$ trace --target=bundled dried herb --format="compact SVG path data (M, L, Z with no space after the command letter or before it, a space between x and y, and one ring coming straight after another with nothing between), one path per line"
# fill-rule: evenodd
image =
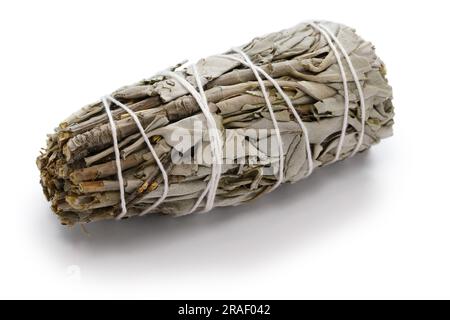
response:
M364 151L381 139L392 135L393 116L392 91L386 80L384 64L376 55L372 44L362 39L350 27L328 22L322 24L339 40L351 61L364 94L365 119L361 119L361 97L348 63L341 59L347 80L344 84L335 52L324 34L308 23L258 38L239 48L256 64L276 81L290 99L307 130L309 141L307 146L305 135L280 93L270 81L264 80L281 136L284 163L283 182L297 182L309 173L307 154L308 146L315 168L349 157L357 147L363 123L364 131L358 152ZM214 206L229 206L248 202L268 192L277 181L277 162L281 155L273 150L274 124L255 75L249 67L237 61L218 55L203 59L196 63L210 109L223 138L222 145L223 162ZM48 139L47 147L37 159L43 190L53 209L63 224L70 225L117 217L121 211L119 185L110 124L102 102L98 101L86 106L63 121ZM196 101L179 82L164 76L156 76L116 90L111 96L134 111L141 123L169 177L168 197L150 213L181 215L189 212L207 186L211 171L211 161L199 161L198 155L207 156L211 149L204 125L199 131L197 123L204 123L205 118ZM163 191L162 176L135 123L126 112L112 104L112 114L116 123L128 212L126 217L138 215L160 198ZM195 87L193 66L173 69ZM339 155L337 151L345 118L348 120ZM348 117L344 117L345 112L345 83L348 89ZM177 131L192 138L179 143ZM229 51L227 55L239 57L237 53ZM203 200L198 209L205 205Z

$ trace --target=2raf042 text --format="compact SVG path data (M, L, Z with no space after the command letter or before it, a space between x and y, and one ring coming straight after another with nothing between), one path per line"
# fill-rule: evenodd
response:
M193 306L187 304L178 308L178 315L199 315L203 316L207 318L214 314L229 315L270 315L270 305L255 305L245 304L241 305L237 304L223 305L219 308L211 306Z

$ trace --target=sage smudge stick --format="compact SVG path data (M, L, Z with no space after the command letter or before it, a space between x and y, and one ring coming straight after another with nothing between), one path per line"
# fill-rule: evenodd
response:
M351 62L364 95L365 112L361 112L361 97L348 63L340 56L346 80L344 84L337 57L326 37L308 22L255 39L239 48L250 58L253 63L274 79L288 97L308 132L309 144L314 169L349 157L358 145L363 123L364 133L358 152L363 152L382 139L392 135L393 118L392 91L386 79L386 69L375 53L373 45L359 37L353 29L336 23L322 22L343 47ZM221 172L214 204L218 207L236 205L248 202L268 192L277 181L280 154L274 146L274 125L260 86L251 68L227 56L242 58L232 50L222 55L212 56L198 61L196 65L210 110L223 139ZM111 128L103 104L100 100L82 108L63 121L48 138L47 145L37 160L43 191L61 222L66 225L116 218L122 212ZM205 123L205 117L196 101L179 82L164 76L155 76L117 90L110 96L125 105L136 114L169 178L168 198L149 212L176 216L189 213L211 178L210 142ZM111 112L115 121L127 206L127 217L137 216L158 201L163 191L162 175L133 119L120 108L111 103ZM307 176L309 170L305 135L282 96L272 82L261 76L276 119L282 143L283 183L294 183ZM172 70L196 87L192 66L184 67L177 66ZM345 118L348 122L339 152L339 143ZM189 137L180 143L180 132ZM348 112L344 92L348 90ZM199 212L205 205L205 200L199 204Z

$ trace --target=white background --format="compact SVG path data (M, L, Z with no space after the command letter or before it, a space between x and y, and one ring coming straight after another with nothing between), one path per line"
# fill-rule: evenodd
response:
M450 80L447 1L281 1L130 1L16 1L1 1L0 12L1 163L0 298L371 298L450 298L449 144L450 110L449 102ZM368 153L317 171L310 178L294 185L287 185L253 204L177 219L158 217L96 223L87 226L90 237L79 229L60 226L41 192L35 159L49 132L70 113L125 84L132 83L187 58L191 60L223 51L246 42L259 35L289 27L309 19L326 19L344 23L357 29L359 34L376 45L378 54L387 63L389 80L394 89L396 113L395 135L371 149Z

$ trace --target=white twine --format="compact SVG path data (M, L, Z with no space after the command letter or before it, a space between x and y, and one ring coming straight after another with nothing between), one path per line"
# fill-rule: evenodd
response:
M157 74L177 80L194 98L205 116L208 128L212 158L210 179L205 189L199 197L189 213L194 212L206 196L206 202L204 212L210 211L213 207L221 175L222 165L222 148L223 142L216 122L210 110L200 77L194 63L192 68L198 91L184 78L175 72L166 70ZM295 109L291 100L277 82L266 72L260 67L255 65L251 60L248 55L238 48L231 49L242 56L243 60L233 56L223 55L218 56L234 60L250 68L254 74L262 93L274 127L278 145L279 159L279 172L277 181L270 190L276 189L284 180L284 153L281 135L277 120L268 94L264 83L259 74L263 75L275 88L286 103L301 128L305 138L308 166L307 177L311 174L314 168L308 131L301 118ZM345 58L357 88L360 97L361 119L361 129L357 144L350 156L351 157L358 151L362 144L364 136L366 111L364 94L357 74L352 62L345 49L336 36L325 26L319 23L309 22L312 27L323 35L335 56L340 70L344 91L344 117L340 137L333 162L339 160L344 142L346 130L348 126L349 100L347 77L338 51L333 42L334 41ZM123 178L117 134L117 129L110 109L109 100L126 111L135 122L141 134L161 172L164 182L164 189L161 197L139 215L145 215L164 201L168 194L168 176L164 167L149 140L136 114L127 106L110 96L106 96L101 99L107 114L111 128L120 193L121 206L122 210L116 219L122 219L127 213L124 182Z
M118 145L117 132L116 126L113 119L110 109L109 102L106 97L102 97L102 102L108 117L110 125L113 142L115 157L117 175L119 182L120 193L121 205L122 210L117 218L119 219L124 216L125 216L127 212L125 194L125 190L123 186L124 184L122 172L121 168L120 153Z
M354 156L359 150L363 142L365 131L366 110L365 103L365 97L357 73L349 56L344 47L337 37L331 32L329 28L321 24L317 25L312 22L310 24L314 27L319 29L320 32L324 35L331 47L331 42L329 38L325 36L326 32L336 44L343 55L347 63L351 73L354 81L357 88L360 99L361 121L361 128L357 144L349 157ZM348 91L346 97L347 100L345 109L346 115L344 115L345 130L343 126L340 142L341 148L344 140L346 131L349 105L348 104ZM345 77L345 72L341 63L340 65L341 75L343 80ZM336 55L335 46L333 50L337 58L340 63L340 56ZM337 160L340 154L337 154L335 159ZM346 86L346 82L345 80L344 89Z
M194 75L199 92L204 104L207 108L202 112L206 115L204 116L212 119L211 127L208 131L210 136L210 141L213 162L212 167L211 177L206 189L203 192L189 213L194 212L200 204L206 194L208 194L207 203L204 212L208 212L213 208L216 195L218 187L220 180L222 168L222 145L223 143L221 139L220 132L214 119L209 109L207 99L195 64L192 65Z
M341 60L341 56L329 36L327 32L318 25L313 22L309 23L314 29L318 31L323 35L334 54L337 61L338 65L340 71L343 84L344 94L344 108L343 123L340 137L336 151L335 157L332 162L335 162L339 160L344 141L346 132L348 125L349 100L348 85L347 80L346 73Z
M208 132L209 134L212 158L210 181L205 189L198 199L189 213L194 212L198 207L206 194L207 196L204 212L210 211L213 207L216 194L221 173L222 161L222 143L219 130L218 130L216 122L211 112L210 112L206 96L203 90L203 87L196 66L192 65L194 77L196 81L199 92L184 78L172 71L163 71L159 73L160 75L175 79L193 96L207 120Z
M110 110L109 101L110 101L127 112L134 121L140 132L156 163L161 172L164 183L164 188L161 197L148 208L139 215L144 215L162 203L167 196L168 192L168 176L162 163L150 142L145 131L135 113L128 107L117 100L110 96L106 96L101 98L110 123L113 140L113 144L115 156L117 175L119 182L120 195L122 212L115 218L119 220L124 217L127 213L125 194L125 189L120 158L120 152L117 139L117 130Z
M296 120L299 124L301 128L305 138L308 166L308 171L305 177L309 176L312 172L314 168L310 143L309 138L308 131L301 118L293 105L291 100L280 86L276 80L274 79L266 72L260 67L256 65L253 65L255 69L265 77L275 88L282 97L286 103L293 114ZM233 56L223 55L219 55L217 56L226 58L234 60L244 65L249 66L247 62L243 60Z
M237 48L234 48L231 50L241 55L247 63L248 67L252 70L257 80L264 98L267 107L274 126L275 133L278 145L279 161L279 173L277 181L272 187L271 190L275 189L283 182L284 176L284 153L282 140L280 131L277 120L274 113L271 102L263 81L259 75L259 73L256 67L248 56L241 50Z

